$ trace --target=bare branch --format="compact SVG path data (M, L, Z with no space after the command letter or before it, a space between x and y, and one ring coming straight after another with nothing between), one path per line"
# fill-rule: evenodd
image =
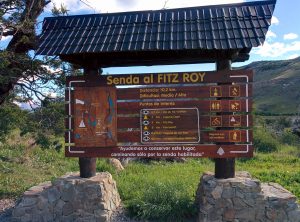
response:
M167 9L167 5L169 1L170 0L165 0L164 4L162 8L163 9Z
M96 8L91 6L87 0L86 1L82 0L79 1L81 2L90 8L94 10L94 12L96 12Z
M17 32L14 30L9 30L4 32L3 30L1 37L2 39L2 35L4 37L8 36L12 36Z

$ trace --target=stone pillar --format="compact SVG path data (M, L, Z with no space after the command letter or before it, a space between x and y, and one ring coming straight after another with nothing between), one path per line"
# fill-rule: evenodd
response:
M12 212L12 221L29 222L39 222L43 221L47 222L74 221L88 222L95 221L99 221L104 222L109 221L113 211L115 211L120 204L120 198L116 186L116 182L114 181L109 173L97 173L96 176L89 178L81 178L78 173L72 173L64 176L51 183L50 181L31 188L25 192L21 200Z
M196 201L198 208L198 222L251 222L300 222L300 211L299 206L296 201L296 197L280 185L273 183L261 183L258 179L253 179L249 173L245 172L237 172L235 178L223 179L216 179L212 173L205 173L201 178L196 197Z

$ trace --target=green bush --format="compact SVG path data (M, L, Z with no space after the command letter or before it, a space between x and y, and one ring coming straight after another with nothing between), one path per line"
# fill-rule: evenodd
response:
M292 124L290 118L286 117L280 117L280 118L276 120L276 124L278 129L280 130L280 129L282 130L286 128L291 127Z
M36 136L36 143L40 145L41 147L45 149L50 148L51 144L51 141L49 137L42 133L38 133Z
M37 124L38 130L42 130L43 132L47 132L53 135L58 136L62 136L64 132L64 122L65 118L64 103L61 98L59 98L55 100L47 99L43 100L42 103L41 107L35 109L33 113L31 113L30 120L32 122Z
M22 110L16 105L12 103L6 103L0 106L0 115L1 119L0 124L0 141L4 141L11 132L15 129L19 127L19 128L23 128L27 123L28 116L28 112L24 110Z
M271 134L264 129L259 128L254 131L254 146L258 152L262 152L266 153L267 152L271 152L278 151L280 145L279 141L274 138Z
M295 146L300 145L300 139L297 135L293 134L291 130L289 129L285 129L283 133L280 138L282 143Z

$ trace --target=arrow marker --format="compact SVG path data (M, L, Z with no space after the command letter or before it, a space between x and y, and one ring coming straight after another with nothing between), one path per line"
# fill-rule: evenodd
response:
M85 104L83 100L75 99L75 103L78 104L84 105Z
M225 152L222 147L220 147L217 152L217 154L221 156L225 154Z

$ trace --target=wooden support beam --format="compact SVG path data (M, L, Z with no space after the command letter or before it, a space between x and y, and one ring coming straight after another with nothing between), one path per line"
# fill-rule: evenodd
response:
M96 158L90 158L80 157L79 160L80 173L80 177L84 178L88 178L92 177L96 175Z
M219 179L235 178L235 158L218 158L216 159L215 160L215 177ZM231 70L231 60L221 60L216 62L216 67L217 71Z
M80 177L84 178L88 178L92 177L96 175L96 164L97 158L81 157L79 159ZM84 68L84 75L88 77L93 77L91 76L99 75L99 71L100 69L94 66L86 66L88 67Z

